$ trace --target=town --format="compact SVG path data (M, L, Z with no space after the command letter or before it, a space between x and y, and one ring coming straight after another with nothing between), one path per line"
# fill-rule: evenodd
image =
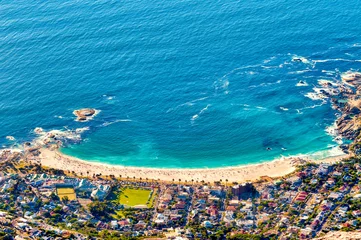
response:
M143 239L151 238L178 239L309 239L323 236L330 232L337 231L349 232L361 228L361 186L359 182L361 175L361 159L356 156L335 164L323 163L318 164L310 163L300 164L295 172L284 177L273 179L266 176L256 182L241 183L224 181L216 181L212 183L201 181L184 182L180 179L175 179L171 182L163 182L148 178L136 179L130 176L103 176L99 174L91 176L79 176L74 172L68 172L44 167L38 164L12 156L0 161L0 236L4 239Z

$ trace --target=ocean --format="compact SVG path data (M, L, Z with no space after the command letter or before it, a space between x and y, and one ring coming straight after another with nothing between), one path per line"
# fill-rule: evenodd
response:
M317 159L337 153L337 141L325 130L335 122L337 113L331 108L330 100L316 97L320 80L339 81L341 72L361 69L360 1L294 1L253 1L189 1L102 0L94 1L15 1L3 0L0 6L0 143L3 148L16 147L37 137L33 129L40 127L46 130L88 128L82 135L82 141L68 144L61 149L63 153L90 161L129 166L172 168L213 168L265 162L285 156L311 154ZM76 122L72 111L84 107L96 108L101 112L90 122Z

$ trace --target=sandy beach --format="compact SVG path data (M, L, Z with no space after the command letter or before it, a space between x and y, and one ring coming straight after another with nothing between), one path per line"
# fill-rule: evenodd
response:
M85 176L92 176L93 174L112 175L118 177L121 175L123 179L129 177L130 179L137 178L150 179L168 181L179 181L180 178L183 183L185 180L190 181L199 181L212 182L221 180L230 182L237 182L254 181L259 179L264 176L273 177L278 177L286 175L294 171L296 165L304 160L319 162L336 162L348 157L348 154L316 161L314 160L291 157L258 164L222 168L200 169L162 169L152 168L130 167L118 166L86 161L82 160L62 154L58 151L55 151L43 148L39 158L37 158L40 163L45 166L66 171L72 171Z

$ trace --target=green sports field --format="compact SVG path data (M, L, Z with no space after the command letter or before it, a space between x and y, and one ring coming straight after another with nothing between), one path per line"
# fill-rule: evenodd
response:
M151 204L151 201L148 205L147 203L151 193L151 190L141 189L140 189L124 188L126 189L122 189L122 190L118 196L118 201L119 203L127 206L132 207L139 205L147 205L149 208L149 204Z

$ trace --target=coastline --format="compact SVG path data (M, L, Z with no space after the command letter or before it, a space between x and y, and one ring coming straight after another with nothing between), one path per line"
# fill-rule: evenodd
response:
M340 161L350 156L346 154L327 158L320 160L313 160L306 157L287 157L263 163L229 167L204 169L171 169L136 167L131 167L91 162L75 158L61 153L57 150L53 150L42 148L39 156L35 159L44 166L66 171L73 171L84 176L92 176L93 174L112 175L119 177L133 179L146 179L146 178L155 180L168 181L185 181L190 182L203 181L211 183L222 180L222 182L228 181L229 183L236 182L256 181L263 177L277 178L291 173L295 170L297 165L307 162L314 162L319 163L323 162L332 163Z
M356 92L351 88L344 85L327 81L319 84L324 87L316 93L321 99L330 97L333 107L341 113L334 125L329 127L327 131L339 145L338 147L342 154L327 156L321 156L321 158L314 159L315 154L284 157L275 160L246 165L212 168L194 168L189 169L165 168L156 168L129 166L113 165L105 163L82 160L75 157L64 154L59 151L60 146L69 139L74 140L81 141L81 134L85 129L78 129L74 131L68 130L66 132L52 131L46 132L40 128L35 129L35 133L39 135L38 141L35 141L40 155L32 160L45 166L65 171L74 172L83 176L104 175L111 175L125 179L151 179L172 182L172 181L187 182L201 181L208 182L222 181L229 182L238 182L255 181L265 177L275 178L284 176L295 171L297 165L303 164L308 162L319 163L334 163L342 160L352 155L361 152L361 120L361 101L357 99L361 89L359 87ZM355 88L361 81L361 74L358 75L349 73L350 77L342 76L342 80L349 79L348 83L354 83ZM342 143L343 138L347 139L352 141L351 145ZM30 142L27 146L31 146Z

